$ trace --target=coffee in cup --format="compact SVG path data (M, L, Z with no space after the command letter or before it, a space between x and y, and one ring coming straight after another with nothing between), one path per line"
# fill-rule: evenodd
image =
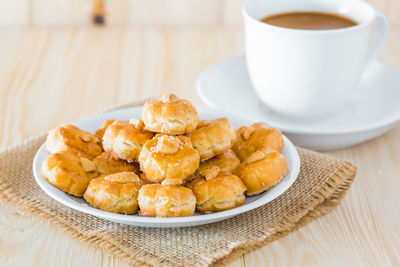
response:
M296 1L288 0L249 0L242 8L244 18L246 59L249 75L256 92L260 98L272 111L288 118L315 119L333 115L340 110L343 105L350 101L356 90L362 73L366 66L380 54L386 42L388 34L388 23L385 15L364 1L358 0L300 0ZM371 29L376 20L377 30L373 41L371 41ZM337 26L328 28L328 22ZM314 29L302 29L307 26ZM308 22L301 21L309 18Z
M319 30L340 29L354 26L358 24L357 22L350 18L345 16L333 13L327 12L305 11L298 11L296 12L288 12L271 15L261 18L260 21L268 24L280 27L295 29L310 30Z

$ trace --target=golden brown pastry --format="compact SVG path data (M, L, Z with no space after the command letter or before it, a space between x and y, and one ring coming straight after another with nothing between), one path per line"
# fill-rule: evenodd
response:
M130 162L137 161L141 150L144 144L153 137L153 134L143 129L143 124L139 124L135 125L126 121L116 121L109 125L106 129L103 138L103 147L106 152L110 153L114 156L121 159L126 160Z
M189 133L195 130L199 120L197 112L192 104L188 100L179 99L175 94L164 94L161 100L156 100L145 102L142 113L142 119L145 125L145 128L151 131L161 133L177 135L182 134Z
M101 128L97 129L95 133L95 134L100 140L101 142L104 135L106 128L114 122L116 120L107 120L102 124Z
M158 134L151 140L147 141L142 150L139 157L140 167L149 181L156 182L160 182L166 179L179 179L183 180L194 173L198 167L200 158L199 153L196 149L194 149L189 138L185 136L173 136L162 134Z
M98 137L88 132L84 131L73 125L67 124L68 125L61 126L49 132L46 141L46 149L51 153L62 152L70 152L75 154L80 157L84 157L91 160L102 152L102 148L100 144Z
M205 179L195 180L193 187L193 191L197 199L196 204L197 210L200 212L205 213L221 211L231 209L242 205L245 201L245 197L244 192L246 191L246 187L243 183L240 178L227 172L219 172Z
M200 155L201 161L204 161L213 157L219 154L232 147L233 144L236 138L236 134L234 129L231 125L227 118L220 118L215 120L207 121L200 121L200 122L196 130L192 133L187 136L190 138L194 147L199 151Z
M130 214L136 213L138 209L138 192L143 183L134 172L120 172L118 173L110 174L101 176L90 181L84 196L86 200L92 207L106 211L115 213Z
M91 179L98 175L95 164L87 158L81 157L69 152L59 152L49 155L43 162L41 168L41 174L50 184L63 191L74 196L81 197L84 193Z
M251 155L248 159L239 166L235 172L236 175L241 178L241 179L247 188L246 195L253 195L258 194L268 189L273 186L281 180L288 172L288 168L287 163L283 155L278 152L272 152L265 155L262 151L257 151Z
M142 172L140 172L139 175L140 179L145 183L143 184L150 184L155 183L147 179L146 175ZM140 169L140 166L139 167Z
M220 171L223 172L228 172L233 173L236 168L240 165L240 161L234 152L230 149L228 149L222 153L206 161L201 162L199 167L197 171L196 172L196 176L204 176L205 174L205 170L213 166L215 166L219 167Z
M95 165L96 165L97 169L97 171L101 174L109 174L127 171L138 173L139 169L137 165L133 163L129 163L126 161L115 158L112 154L105 152L104 152L92 160Z
M248 127L244 126L239 128L238 133L238 137L232 148L241 161L245 160L256 151L261 151L266 154L273 151L281 152L283 148L283 140L280 131L264 123L260 122L261 123L256 123Z
M198 177L192 177L192 179L186 181L183 185L183 186L188 188L193 189L194 185L198 182L203 181L204 178L202 177L196 176Z
M176 217L193 216L195 209L196 199L191 189L181 186L154 184L146 184L148 185L143 185L139 192L138 200L140 209L139 213L143 216L154 217Z

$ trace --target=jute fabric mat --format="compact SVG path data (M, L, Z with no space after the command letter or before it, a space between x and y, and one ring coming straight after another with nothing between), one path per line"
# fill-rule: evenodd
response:
M301 160L301 167L300 174L296 182L281 196L264 206L224 221L202 226L184 228L164 229L145 228L124 225L107 221L76 211L65 206L52 199L43 192L35 182L32 171L32 162L36 152L45 139L44 134L0 152L0 200L4 206L8 203L15 205L23 211L31 213L54 224L71 237L134 266L144 265L155 266L163 265L174 266L203 266L224 264L244 254L267 244L307 224L311 221L328 212L338 205L349 188L355 177L357 168L352 163L300 148L298 150ZM132 104L123 107L136 105Z

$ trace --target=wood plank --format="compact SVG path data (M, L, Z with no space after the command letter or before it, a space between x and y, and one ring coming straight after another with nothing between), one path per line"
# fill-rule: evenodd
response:
M106 21L107 25L165 25L173 26L178 25L217 25L220 21L220 10L221 2L214 0L193 0L189 1L183 0L150 0L146 1L140 0L105 0L106 14ZM45 0L32 0L32 20L34 25L86 25L91 24L91 19L90 14L92 5L92 1L86 0L55 0L51 1Z
M42 57L45 39L43 35L36 35L36 31L31 31L27 30L14 32L10 30L4 30L1 36L9 36L2 45L5 59L2 63L1 69L5 71L1 73L0 93L2 97L2 103L0 107L1 119L3 128L1 134L2 136L0 144L4 145L10 145L19 141L24 138L22 127L27 127L35 129L36 123L30 126L23 124L23 117L27 107L30 103L27 96L32 82L35 79L36 71Z
M44 26L55 26L92 25L92 16L93 0L55 0L51 1L45 0L32 0L32 21L33 25ZM105 2L104 0L106 12L106 24L111 26L120 25L126 25L128 20L128 15L130 0L110 0Z
M110 256L103 255L94 249L88 247L77 241L71 239L55 227L48 223L12 208L12 207L1 207L0 218L0 229L5 229L1 232L0 241L0 265L3 266L101 266L126 266Z
M241 12L241 9L246 0L221 0L223 1L222 12L222 17L221 21L223 25L227 26L231 26L239 27L243 25L243 20Z
M90 17L91 1L77 0L54 0L50 1L46 0L32 0L32 21L33 25L49 26L60 25L68 25L87 24L91 22Z
M149 0L145 1L141 0L131 0L129 18L129 23L132 25L164 25L162 26L171 25L175 26L178 25L218 25L220 21L220 12L221 0L189 0L191 1L184 0Z
M140 98L151 96L157 96L166 91L172 91L184 97L189 97L196 104L202 104L195 91L195 84L198 76L202 70L217 60L242 51L242 42L231 44L229 40L235 40L241 37L241 32L236 30L215 30L207 28L194 31L174 29L149 29L145 31L127 30L124 37L122 52L123 56L121 66L120 88L118 98L122 101L134 100L136 96ZM135 96L138 91L139 95Z
M30 24L30 0L2 0L0 3L0 26L22 26Z
M85 28L81 29L62 29L58 30L40 29L24 30L20 40L17 34L10 31L8 41L0 45L4 47L7 56L0 66L3 70L0 91L3 95L6 103L1 114L4 119L4 125L11 128L5 132L19 132L4 139L3 146L12 144L62 123L74 120L115 104L159 95L164 91L173 91L190 98L197 104L202 104L194 90L197 77L203 69L217 60L242 51L241 31L220 29L214 30L207 28L198 30L160 29L128 30L109 28ZM21 112L29 115L31 120L39 122L31 125L25 125ZM67 103L84 102L88 102L78 109ZM16 115L7 117L10 111ZM94 95L97 101L90 101ZM7 33L0 30L0 34Z

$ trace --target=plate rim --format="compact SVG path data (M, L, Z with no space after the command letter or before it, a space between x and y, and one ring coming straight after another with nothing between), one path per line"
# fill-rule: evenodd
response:
M390 117L385 120L380 121L370 125L366 125L362 127L345 129L327 130L323 128L315 129L305 127L305 128L289 126L281 123L276 124L270 124L284 132L292 134L319 135L342 135L355 134L363 132L371 131L383 128L396 123L400 121L400 107L399 109L387 114L391 114ZM225 58L210 65L206 69L201 72L196 81L196 91L202 100L208 107L212 108L216 108L216 105L207 98L202 89L201 85L203 80L206 73L210 72L210 69L230 60L239 60L244 59L243 61L245 62L245 54L240 54ZM400 74L400 70L397 69L378 60L374 60L371 64L376 64L389 69L396 71Z
M93 208L88 205L84 205L73 200L65 200L56 193L54 193L47 188L53 188L64 194L68 194L51 185L43 178L40 172L41 163L39 157L44 152L45 141L36 152L32 166L35 180L43 191L54 200L68 207L81 212L112 221L117 221L125 224L147 226L145 224L149 224L148 228L157 225L160 227L164 226L171 227L179 227L175 224L195 224L197 225L210 223L230 218L262 206L272 201L287 191L293 184L297 180L300 169L300 158L297 150L291 141L287 137L282 134L285 146L288 150L293 162L293 166L291 166L291 179L288 180L284 190L271 199L259 198L247 204L229 210L206 214L202 214L198 216L176 217L165 218L159 217L154 217L136 216L120 214L108 212ZM74 124L82 123L87 120L90 120L92 117L100 114L95 114L91 116L78 121ZM218 109L210 108L198 108L199 111L209 110L218 111ZM141 106L136 107L116 110L122 112L126 110L131 110L137 108L141 108ZM251 119L231 114L233 116L249 121ZM102 115L113 112L112 111L101 114Z

